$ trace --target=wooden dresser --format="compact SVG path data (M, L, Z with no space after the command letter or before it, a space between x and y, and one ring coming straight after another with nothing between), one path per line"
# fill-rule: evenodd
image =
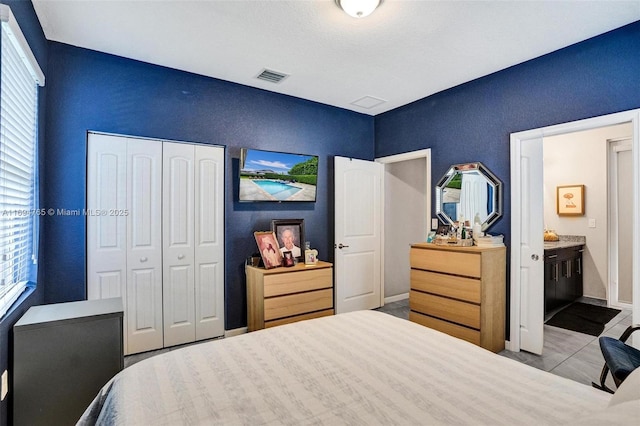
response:
M410 256L411 273L410 308L410 320L468 341L494 352L498 352L504 349L505 340L506 280L506 247L479 248L475 247L451 247L425 243L411 245Z
M333 302L334 298L333 279L333 268L331 263L319 261L316 266L305 266L304 262L292 267L280 267L268 270L247 265L246 272L248 331L252 331L302 320L325 316L334 315Z

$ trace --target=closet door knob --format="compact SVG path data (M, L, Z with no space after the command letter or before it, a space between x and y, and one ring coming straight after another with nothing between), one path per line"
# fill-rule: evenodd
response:
M146 262L148 260L147 257L142 257L141 259L140 257L140 262Z
M180 259L180 260L184 258L186 256L184 254L180 254L179 256L178 254L178 259Z

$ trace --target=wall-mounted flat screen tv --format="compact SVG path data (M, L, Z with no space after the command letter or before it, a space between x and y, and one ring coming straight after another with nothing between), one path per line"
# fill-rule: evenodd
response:
M318 156L250 149L241 149L240 165L239 202L258 202L262 201L281 202L315 202L318 170Z

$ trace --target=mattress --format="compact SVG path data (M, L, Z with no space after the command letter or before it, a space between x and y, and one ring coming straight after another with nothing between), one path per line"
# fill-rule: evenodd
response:
M585 385L522 364L426 327L376 311L360 311L300 322L182 348L149 358L123 370L106 385L84 414L79 424L122 425L196 425L200 424L243 425L283 424L288 425L400 425L421 424L552 425L567 423L604 409L610 400L610 395Z

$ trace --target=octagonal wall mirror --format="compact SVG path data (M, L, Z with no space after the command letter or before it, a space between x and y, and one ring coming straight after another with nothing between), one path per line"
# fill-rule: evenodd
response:
M502 185L499 179L480 162L453 165L440 180L436 187L436 214L444 224L453 224L462 218L473 226L476 219L480 221L482 231L486 231L502 214Z

